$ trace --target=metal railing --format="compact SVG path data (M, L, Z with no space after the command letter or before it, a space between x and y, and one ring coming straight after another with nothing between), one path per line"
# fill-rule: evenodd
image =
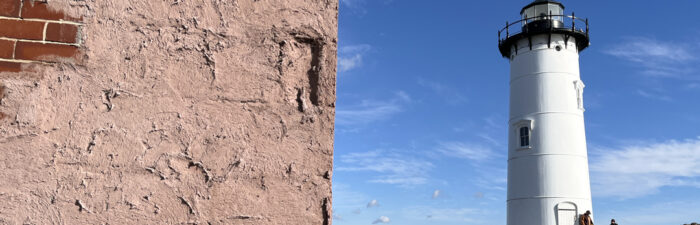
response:
M585 33L586 37L590 36L589 35L589 23L587 18L582 18L576 17L574 13L570 15L552 15L550 11L550 15L545 15L525 18L514 22L510 23L506 20L506 26L498 31L499 44L510 37L521 33L527 29L527 24L528 24L534 21L544 21L549 20L549 29L552 30L570 30L573 32L578 32ZM558 21L563 23L563 27L554 28L554 21ZM581 27L577 27L576 24L577 20L584 23L585 29ZM511 34L511 26L517 25L516 24L520 25L518 29L512 30L516 32ZM567 26L567 20L570 20L570 26ZM505 31L505 38L502 38L502 35Z

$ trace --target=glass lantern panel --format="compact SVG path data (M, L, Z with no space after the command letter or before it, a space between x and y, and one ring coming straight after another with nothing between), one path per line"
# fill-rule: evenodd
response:
M549 4L548 8L552 15L561 15L563 14L563 10L560 5L556 4ZM562 21L562 17L560 16L556 16L552 19Z
M534 7L531 7L524 10L522 15L522 19L524 19L523 24L524 25L528 24L527 23L532 21L532 19L528 19L534 17L535 13L534 11L535 11Z
M548 7L547 4L540 4L542 5L537 5L533 8L535 8L535 16L539 17L537 18L540 19L545 19L545 18L549 13Z

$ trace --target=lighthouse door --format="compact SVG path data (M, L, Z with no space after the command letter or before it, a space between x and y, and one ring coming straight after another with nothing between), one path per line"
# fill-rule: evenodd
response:
M558 220L558 224L556 225L576 225L575 221L576 219L576 214L575 210L564 209L560 209L559 211L558 209L558 216L557 214Z
M558 204L556 208L557 215L557 225L576 225L577 209L576 205L574 203L568 202L563 202Z

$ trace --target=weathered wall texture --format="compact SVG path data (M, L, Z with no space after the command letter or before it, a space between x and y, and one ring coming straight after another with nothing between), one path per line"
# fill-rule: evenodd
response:
M33 61L0 59L0 63L21 66L0 71L0 224L330 224L337 29L338 0L54 0L43 4L80 20L76 56L46 54ZM44 48L49 40L42 36L37 49ZM0 10L7 10L7 0L0 0Z

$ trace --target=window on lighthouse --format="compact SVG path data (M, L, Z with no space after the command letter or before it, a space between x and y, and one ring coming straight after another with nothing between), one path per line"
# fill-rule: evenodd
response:
M530 145L530 131L529 127L525 126L523 127L521 127L519 131L520 135L520 147L529 147Z

